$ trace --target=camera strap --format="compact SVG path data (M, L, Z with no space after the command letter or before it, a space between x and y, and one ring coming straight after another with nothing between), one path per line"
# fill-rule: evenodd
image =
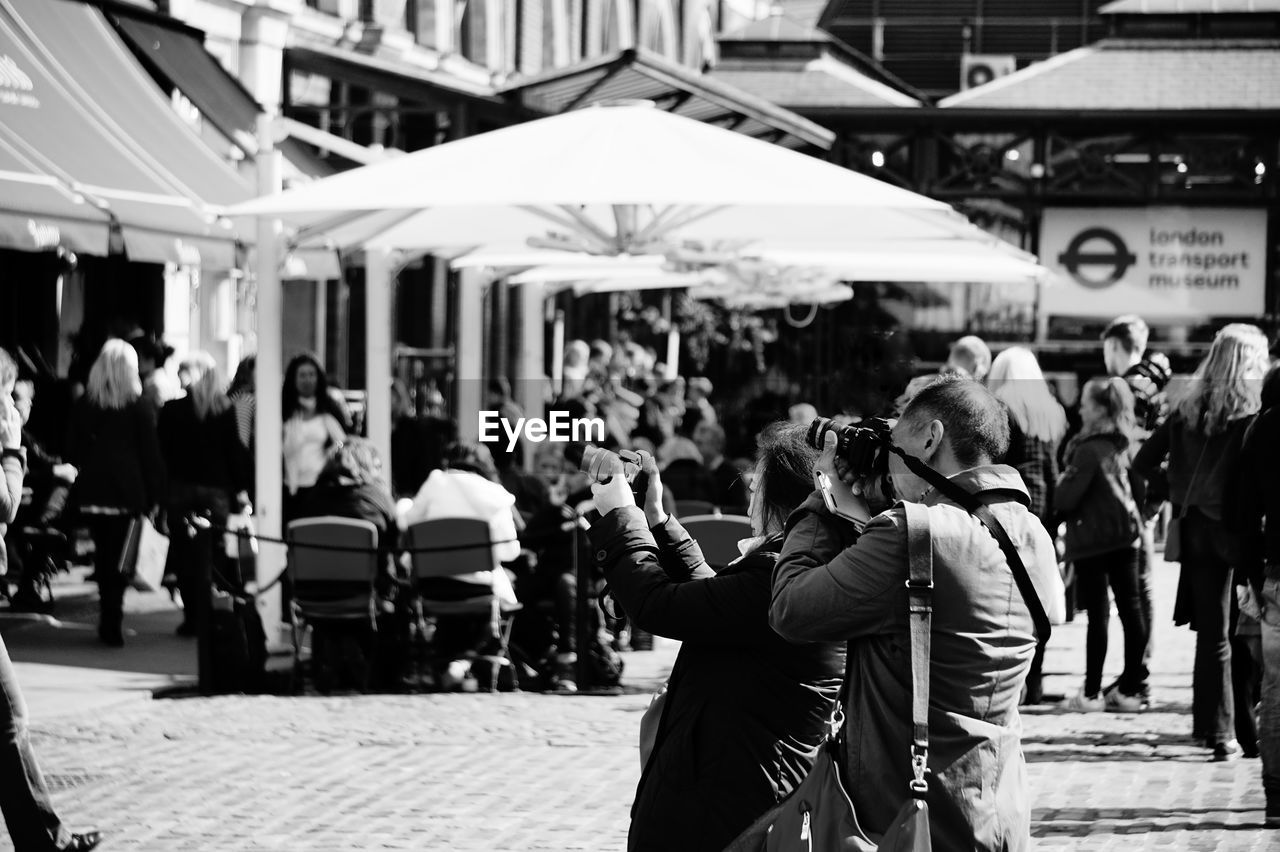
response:
M1000 547L1013 574L1016 584L1030 611L1038 640L1043 643L1049 640L1052 630L1048 615L1023 561L1018 551L1003 526L981 499L958 485L917 458L906 453L897 446L889 445L888 449L900 457L909 469L929 483L932 487L967 511L983 523Z

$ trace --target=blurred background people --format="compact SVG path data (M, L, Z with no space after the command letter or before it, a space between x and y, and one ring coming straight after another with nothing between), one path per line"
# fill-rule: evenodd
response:
M1030 498L1030 510L1053 536L1055 528L1053 495L1058 476L1057 453L1067 427L1066 415L1047 384L1034 353L1023 347L1009 347L994 358L987 379L988 388L1008 407L1010 415L1010 445L1004 463L1016 468L1022 477ZM1042 672L1045 645L1040 642L1028 677L1024 703L1038 704L1043 697Z
M223 377L212 354L196 350L183 357L179 372L187 377L186 396L167 402L161 410L157 430L162 457L168 474L167 516L170 545L166 570L171 573L183 600L184 619L177 629L179 636L195 636L195 623L189 615L191 603L200 595L209 595L199 564L206 557L225 563L225 551L219 547L211 547L212 553L202 554L196 550L202 543L209 548L212 538L195 536L186 521L188 515L206 516L217 528L225 528L230 514L250 501L247 492L252 483L251 462L247 447L240 440L234 405L225 393Z
M404 531L418 522L446 518L463 518L483 520L489 524L492 547L492 569L457 576L432 578L419 584L419 592L428 600L454 601L493 595L496 607L519 604L511 577L502 565L520 556L515 498L501 486L490 452L483 444L457 442L447 449L444 469L432 472L410 504L399 512L399 526ZM469 652L480 652L492 643L495 619L464 616L440 617L435 635L437 661L446 665L449 660L461 659ZM451 685L443 667L438 681L447 688Z
M327 378L320 363L312 354L301 354L292 359L286 368L282 402L284 483L285 487L284 514L285 523L297 517L296 506L305 496L305 490L314 486L326 462L330 449L342 445L346 441L343 413L331 394Z
M121 559L132 518L154 513L165 494L165 476L151 403L143 400L135 349L120 339L107 340L90 370L85 395L78 400L72 414L67 458L79 471L73 494L78 511L89 529L95 546L94 571L100 598L99 638L105 645L123 646L123 598L129 578L122 573Z
M399 598L395 560L399 539L395 508L385 476L383 464L374 446L362 438L353 438L331 448L314 486L301 494L295 505L299 518L332 516L369 521L378 532L379 567L374 586L378 596L377 631L370 632L367 622L315 622L312 631L312 676L317 689L324 694L335 688L350 688L363 691L373 685L386 688L397 688L405 635L394 616Z
M979 382L984 382L992 364L992 357L990 349L982 339L973 335L965 335L951 344L949 355L943 372L952 371L960 372Z
M1140 516L1130 482L1131 438L1135 425L1132 394L1122 378L1093 379L1084 386L1081 398L1082 428L1066 449L1067 465L1054 492L1058 510L1066 524L1064 557L1075 564L1079 597L1088 614L1085 687L1063 704L1064 709L1080 711L1111 709L1132 713L1143 709L1142 686L1148 677L1143 658L1149 628L1141 607L1139 577ZM1124 669L1116 685L1104 694L1101 687L1107 648L1111 607L1109 584L1124 633Z
M1180 519L1181 570L1174 614L1175 624L1188 624L1197 632L1193 682L1193 737L1212 750L1214 760L1230 760L1242 752L1234 736L1235 710L1230 680L1231 654L1228 633L1233 565L1240 561L1240 541L1225 522L1224 509L1230 474L1236 464L1244 433L1261 404L1261 383L1268 366L1267 339L1255 325L1231 324L1220 330L1191 380L1171 400L1171 415L1150 437L1134 459L1134 469L1148 481L1165 476L1160 467L1167 458L1167 488Z

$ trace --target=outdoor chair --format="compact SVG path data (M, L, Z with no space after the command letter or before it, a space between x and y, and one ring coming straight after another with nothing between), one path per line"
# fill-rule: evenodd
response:
M419 522L409 527L404 540L410 555L411 581L417 594L416 602L420 616L472 616L489 619L491 635L497 646L495 652L480 657L491 666L491 681L483 686L495 689L501 668L509 668L512 691L518 690L518 676L511 652L510 640L515 613L522 609L522 604L503 603L495 594L482 594L457 600L432 598L431 580L452 578L476 572L502 570L501 565L495 568L489 522L483 520L459 518L441 518Z
M714 505L709 501L692 499L684 500L676 499L675 504L675 514L677 519L696 516L709 515L714 516L720 514Z
M288 547L287 569L293 588L292 611L293 615L294 687L301 685L302 644L308 627L312 629L312 670L314 679L327 662L318 651L316 627L345 626L358 629L364 628L370 635L377 630L374 583L379 564L377 528L369 521L332 516L299 519L290 523L287 532Z
M750 520L746 516L730 515L702 515L679 519L680 523L698 544L708 565L714 570L718 572L741 555L737 543L742 539L751 537L752 531Z

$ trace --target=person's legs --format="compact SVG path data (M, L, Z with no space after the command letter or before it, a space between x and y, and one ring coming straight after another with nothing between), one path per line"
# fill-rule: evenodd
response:
M1231 590L1231 567L1221 558L1215 536L1225 535L1219 525L1193 511L1186 516L1183 533L1184 557L1182 568L1191 586L1192 609L1197 636L1193 677L1193 729L1204 736L1209 747L1225 744L1233 739L1234 705L1230 682L1231 651L1228 639L1228 603Z
M1138 696L1147 678L1147 670L1144 661L1149 628L1143 614L1139 565L1141 550L1132 548L1105 554L1109 582L1114 595L1118 616L1123 628L1124 640L1124 668L1118 681L1120 693L1129 696Z
M90 527L95 549L94 567L100 598L99 636L104 643L111 645L123 645L122 623L123 619L123 600L127 582L120 570L120 559L129 532L130 518L126 516L102 516L93 517Z
M1154 620L1152 572L1156 562L1155 549L1155 518L1150 518L1143 523L1142 528L1138 568L1138 592L1142 615L1147 628L1147 637L1142 660L1144 670L1149 671L1152 656L1154 652ZM1144 676L1141 692L1144 696L1147 692L1147 684Z
M15 850L38 852L60 849L70 841L71 835L62 824L53 808L50 795L30 744L26 706L17 680L16 673L2 638L0 638L0 806Z
M1078 594L1088 617L1086 640L1086 668L1084 695L1088 698L1097 697L1101 689L1101 683L1107 650L1110 612L1110 603L1107 585L1106 557L1090 557L1075 560L1077 574Z
M1261 632L1263 667L1262 693L1258 727L1263 785L1266 798L1266 811L1268 819L1275 819L1280 825L1280 566L1269 566L1263 589Z
M1229 639L1231 650L1231 679L1233 702L1236 711L1234 715L1235 735L1245 756L1258 756L1258 733L1254 708L1256 701L1254 694L1254 664L1248 645L1248 635L1239 633L1242 627L1246 632L1256 626L1256 622L1241 613L1233 588L1229 593Z

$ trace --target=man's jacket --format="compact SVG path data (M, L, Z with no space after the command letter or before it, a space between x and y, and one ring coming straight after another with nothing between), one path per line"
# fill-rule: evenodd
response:
M1017 704L1037 644L1032 619L998 544L981 522L933 490L921 501L929 507L934 567L930 713L929 796L934 851L1019 850L1030 848L1030 813ZM848 640L852 684L846 708L847 782L862 827L881 834L910 793L911 679L906 588L908 566L905 512L901 505L875 516L852 547L849 525L827 512L815 494L788 520L788 534L773 576L771 624L782 637L797 641ZM1017 549L1044 601L1057 561L1049 535L1027 508L1029 497L1015 468L992 464L953 475L952 481L989 504Z

